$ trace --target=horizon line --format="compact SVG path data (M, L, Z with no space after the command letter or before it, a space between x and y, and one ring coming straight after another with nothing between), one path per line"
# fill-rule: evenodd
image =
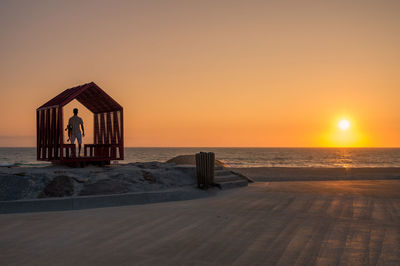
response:
M344 147L343 147L321 146L127 146L123 148L261 148L259 149L268 148L294 149L299 148L299 149L306 148L311 149L326 148L333 149L337 148L342 149L346 148L359 149L366 149L370 148L377 149L399 149L400 147L390 146L380 146L350 147L352 146ZM36 148L36 146L0 146L0 148Z

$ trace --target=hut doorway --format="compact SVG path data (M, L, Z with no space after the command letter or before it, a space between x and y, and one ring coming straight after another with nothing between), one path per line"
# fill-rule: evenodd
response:
M81 117L84 123L85 135L86 136L82 138L82 145L86 144L90 144L93 143L93 113L83 105L76 100L74 100L65 106L64 107L63 114L64 112L64 119L63 117L64 123L64 129L68 126L69 118L73 116L73 109L75 108L79 109L78 116ZM70 142L67 142L68 138L68 133L64 130L64 139L66 144L70 144Z

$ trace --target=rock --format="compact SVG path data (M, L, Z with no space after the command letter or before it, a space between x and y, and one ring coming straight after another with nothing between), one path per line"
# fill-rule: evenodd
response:
M38 198L59 197L72 196L74 191L73 181L70 177L65 175L60 175L62 176L57 176L48 184L46 186L43 191L39 194Z
M91 184L86 184L82 190L81 191L79 195L97 195L116 194L126 193L130 191L129 190L128 187L126 183L118 180L107 179L103 179Z
M17 172L19 173L15 173L15 175L20 176L26 176L26 173L24 172Z
M29 190L30 190L32 185L29 181L29 180L19 175L0 174L0 201L11 200L17 200L27 195Z
M71 177L73 180L79 183L84 183L88 182L89 178L75 177Z
M149 182L150 183L156 183L156 182L150 172L142 170L142 172L141 170L143 178Z
M32 167L17 168L9 169L4 167L0 169L0 201L17 200L24 200L42 198L90 195L119 194L140 191L157 191L165 189L176 188L184 186L193 187L196 183L196 173L194 165L176 165L175 163L147 162L140 162L138 163L122 164L118 166L102 167L69 168L64 166Z
M164 167L164 164L160 162L154 161L150 162L139 162L131 164L139 168L146 169L158 169Z

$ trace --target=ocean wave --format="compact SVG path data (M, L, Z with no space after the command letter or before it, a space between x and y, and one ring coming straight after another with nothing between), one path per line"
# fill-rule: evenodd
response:
M0 167L9 167L14 165L16 163L0 163Z
M222 161L232 167L339 167L400 167L400 149L385 149L381 148L373 149L331 148L327 149L323 148L125 148L125 160L119 163L127 163L157 161L166 161L179 155L188 154L194 154L201 151L214 152L217 159ZM34 167L46 166L50 163L40 161L36 161L36 148L0 148L0 167Z
M13 162L15 163L9 162L5 162L7 163L0 163L0 167L40 167L47 166L51 165L51 163L43 162Z

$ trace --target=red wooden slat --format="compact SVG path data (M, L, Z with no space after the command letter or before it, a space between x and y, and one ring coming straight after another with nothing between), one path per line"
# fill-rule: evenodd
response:
M92 98L92 102L95 106L98 104L104 104L105 106L109 106L109 108L102 108L96 111L99 112L106 112L110 108L112 109L113 106L117 106L118 108L122 108L116 101L107 94L99 87L93 82L86 84L81 88L78 90L71 96L62 103L61 104L62 106L66 104L75 98L86 90L91 89L89 90L94 90L94 92L97 96L96 98ZM98 98L100 95L106 97L100 101L99 102Z
M59 137L59 141L60 149L59 147L60 153L59 157L62 162L64 156L63 152L64 136L63 129L64 131L63 122L63 107L59 108L58 117L58 122L59 126L58 127Z
M102 110L102 112L108 112L112 109L107 100L107 97L102 93L100 93L98 97L99 97L99 101L96 102L96 106L98 110Z
M103 97L103 95L95 88L97 87L91 87L83 92L78 98L81 102L83 104L89 109L93 112L97 113L101 112L105 112L109 111L111 105L107 104L108 99ZM92 100L96 98L96 101Z
M46 158L46 112L47 111L43 110L42 115L42 159L45 160Z
M100 114L100 140L99 144L104 144L105 136L105 124L104 113L100 113L99 116Z
M51 138L50 133L51 135L50 122L50 109L46 109L46 149L47 155L46 159L50 159L50 144Z
M40 123L41 139L40 138L41 146L41 159L44 160L45 158L44 154L45 150L45 117L45 113L43 109L40 114Z
M108 101L109 96L105 97L104 96L101 92L94 87L93 87L86 90L79 96L78 100L93 112L98 113L103 112L107 112L113 109L112 108L112 107ZM97 99L94 102L93 99Z
M71 91L68 95L68 96L63 99L60 103L60 104L58 105L63 106L67 104L74 99L81 93L90 86L91 86L90 83L88 83L80 86L74 87L76 88L71 89Z
M46 150L45 149L45 134L46 130L45 125L45 110L41 111L41 143L42 143L41 147L42 155L42 159L45 159L46 156L45 155Z
M94 114L94 144L98 144L99 142L99 127L98 118L98 114Z
M113 129L112 144L116 144L117 142L117 135L119 131L118 128L118 118L117 113L115 110L113 113L112 111L113 117Z
M104 97L104 101L101 102L108 105L106 106L109 106L109 109L103 111L112 111L122 109L122 106L120 105L110 96L94 83L93 84L93 89L96 89L96 93L97 93L102 96L103 99ZM98 102L100 102L99 100Z
M118 110L122 108L114 99L107 94L99 87L93 82L78 86L68 89L64 91L37 109L43 109L53 107L63 106L67 104L71 101L76 98L78 101L82 101L86 107L90 110L95 113L106 112Z
M115 112L114 113L114 127L115 125L114 134L115 138L117 143L120 143L120 133L119 126L118 111L117 111Z
M108 129L107 124L107 115L106 113L102 113L104 117L104 140L103 144L109 144L107 143L108 141L108 132L107 127Z
M91 112L96 113L102 110L98 110L95 105L97 101L103 101L100 98L98 93L92 89L90 88L88 88L79 95L76 99L83 105L88 108ZM92 100L95 99L96 99L96 101Z
M39 130L40 140L39 138L40 148L39 155L42 160L42 156L43 140L43 117L42 119L43 114L41 113L44 111L39 111Z
M82 84L84 85L77 86L66 90L59 95L61 97L56 96L56 97L52 99L55 101L50 100L49 102L53 105L63 106L74 99L76 96L88 86L88 84ZM49 104L45 104L45 107L51 107L51 105Z
M85 84L70 88L64 91L52 99L50 100L40 107L37 109L47 108L61 105L61 103L67 99L71 98L71 94L72 95L78 91L85 85L87 85L88 84Z
M110 144L111 143L111 139L113 138L112 126L111 121L111 113L109 112L106 113L107 121L107 137L106 144Z
M52 109L48 109L48 150L48 159L52 159L52 139L53 135L52 126Z
M119 145L120 143L119 147L120 149L119 153L120 155L120 159L123 160L124 158L124 135L123 118L123 109L121 109L120 113L120 117L121 133L120 140Z
M51 158L53 161L56 157L56 147L57 139L56 141L57 133L57 114L56 109L58 108L52 108L51 111L51 129L52 133L51 140Z
M56 156L56 148L57 138L56 140L57 134L57 130L56 113L56 108L53 108L52 111L52 127L51 125L52 131L52 158L55 158Z
M41 159L40 158L40 132L39 117L40 111L36 111L36 135L37 139L36 137L37 149L37 160Z
M54 139L54 155L55 159L58 159L59 157L59 146L60 148L59 141L59 108L55 108L55 117L54 124L55 122L54 128L55 132Z
M118 156L120 159L121 155L121 135L120 124L121 126L120 119L120 111L116 111L118 112L115 112L115 116L114 118L116 126L116 132L115 130L116 139L118 150Z
M61 100L65 98L71 92L69 88L58 95L41 106L37 109L42 109L54 106L57 106Z

